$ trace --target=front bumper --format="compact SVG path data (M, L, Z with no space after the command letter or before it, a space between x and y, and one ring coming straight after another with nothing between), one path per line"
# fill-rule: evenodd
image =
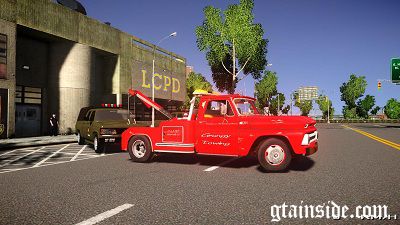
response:
M310 144L310 145L306 147L305 152L305 156L311 155L317 152L318 150L318 143L319 142L315 141L311 143Z

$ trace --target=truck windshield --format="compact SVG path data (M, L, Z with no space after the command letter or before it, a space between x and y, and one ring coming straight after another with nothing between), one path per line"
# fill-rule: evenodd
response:
M238 98L234 100L235 105L240 115L255 115L260 113L258 111L253 100L244 98Z
M95 120L100 121L108 120L110 121L127 120L128 116L127 115L127 110L113 109L109 109L111 110L99 110L97 111L95 116Z

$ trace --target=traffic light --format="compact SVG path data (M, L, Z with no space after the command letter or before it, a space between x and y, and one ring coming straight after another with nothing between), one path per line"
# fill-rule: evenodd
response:
M381 81L378 81L378 90L382 89L381 88Z

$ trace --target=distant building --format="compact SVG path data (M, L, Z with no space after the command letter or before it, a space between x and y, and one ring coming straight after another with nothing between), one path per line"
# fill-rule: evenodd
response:
M188 75L192 72L194 72L194 67L192 66L186 66L186 77L188 77Z
M58 4L51 0L20 0L16 1L0 0L0 138L44 135L48 133L50 114L55 113L59 119L61 133L73 133L75 122L81 107L106 103L126 103L128 88L137 89L151 97L152 63L154 45L87 16ZM156 46L155 89L156 101L172 111L181 105L185 99L186 93L186 62L185 58ZM137 114L146 120L150 118L152 112L137 102L136 106Z

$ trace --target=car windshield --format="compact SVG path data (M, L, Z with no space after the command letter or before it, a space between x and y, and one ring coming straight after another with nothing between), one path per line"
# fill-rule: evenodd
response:
M97 111L95 116L95 120L100 121L109 120L114 121L123 120L127 120L128 116L128 114L127 110L113 109L109 109L111 110L99 110Z
M255 106L254 100L243 98L238 98L234 100L235 105L240 115L253 115L260 114Z

